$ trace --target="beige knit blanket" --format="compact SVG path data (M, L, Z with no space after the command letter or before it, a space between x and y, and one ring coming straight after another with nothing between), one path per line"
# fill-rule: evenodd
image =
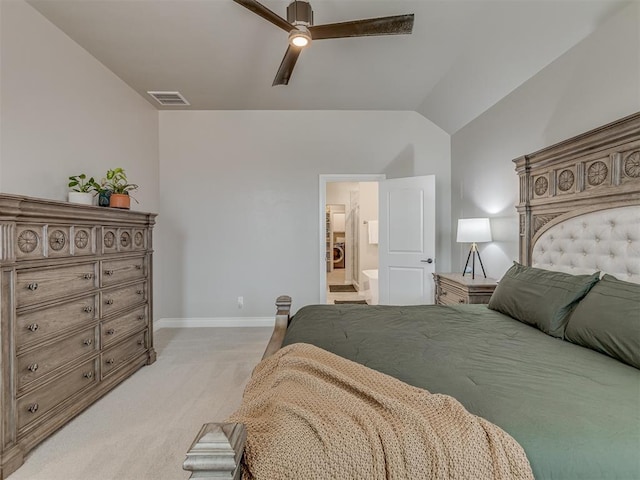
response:
M301 343L288 346L258 364L246 388L241 408L228 421L244 423L248 431L244 462L243 480L380 479L502 479L507 480L534 479L525 452L516 441L501 429L487 421L471 414L453 397L430 393L311 345Z

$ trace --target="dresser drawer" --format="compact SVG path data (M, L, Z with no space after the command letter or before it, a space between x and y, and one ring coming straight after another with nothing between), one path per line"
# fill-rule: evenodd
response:
M84 298L56 306L17 315L16 323L17 327L16 336L16 343L18 354L22 346L36 343L71 328L92 322L98 318L97 305L99 295L95 294Z
M115 343L131 332L145 328L148 324L147 307L144 306L129 313L105 322L101 325L101 340L103 349Z
M142 282L136 284L101 292L101 318L103 318L111 313L130 308L142 303L146 301L147 297L147 282Z
M18 270L16 277L16 302L18 307L37 303L91 290L96 287L96 262L91 263L36 269Z
M84 363L75 368L68 373L53 381L22 397L17 400L17 425L19 431L23 428L52 410L60 403L82 390L93 385L97 382L97 358Z
M147 273L145 257L137 257L128 259L104 261L101 264L101 286L109 286L119 284L128 281L132 281L138 279L144 279Z
M102 360L102 378L104 378L121 366L127 364L129 359L146 351L148 340L148 330L143 331L134 335L121 343L103 352L101 356Z
M25 386L47 374L59 367L77 358L88 354L97 353L99 349L96 334L97 327L83 331L46 346L33 350L17 357L17 376L18 390L22 390Z

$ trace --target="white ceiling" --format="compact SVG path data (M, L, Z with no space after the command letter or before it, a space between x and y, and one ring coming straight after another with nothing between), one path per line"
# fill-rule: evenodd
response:
M452 134L584 38L613 13L629 2L612 0L311 0L317 24L415 12L413 35L338 39L317 41L301 54L288 86L270 86L287 47L287 33L231 0L26 0L30 4L158 108L162 108L146 95L147 90L180 91L192 105L186 109L251 110L416 110ZM266 6L285 18L288 1L264 0Z

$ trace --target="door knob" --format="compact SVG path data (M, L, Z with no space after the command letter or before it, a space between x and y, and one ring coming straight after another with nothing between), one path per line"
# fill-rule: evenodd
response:
M429 259L424 260L426 259L421 260L422 263L426 263L431 264L435 261L431 258L427 258Z

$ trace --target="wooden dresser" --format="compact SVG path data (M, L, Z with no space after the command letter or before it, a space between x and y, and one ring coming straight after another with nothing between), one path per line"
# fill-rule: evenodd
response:
M10 195L0 194L0 324L1 354L0 403L1 421L0 480L19 467L28 451L142 366L155 362L152 331L152 229L155 222L155 214L88 206Z
M471 274L462 275L461 273L434 273L435 289L435 303L439 305L478 304L487 304L491 296L497 285L496 279L486 278L476 275L475 279L471 279Z

